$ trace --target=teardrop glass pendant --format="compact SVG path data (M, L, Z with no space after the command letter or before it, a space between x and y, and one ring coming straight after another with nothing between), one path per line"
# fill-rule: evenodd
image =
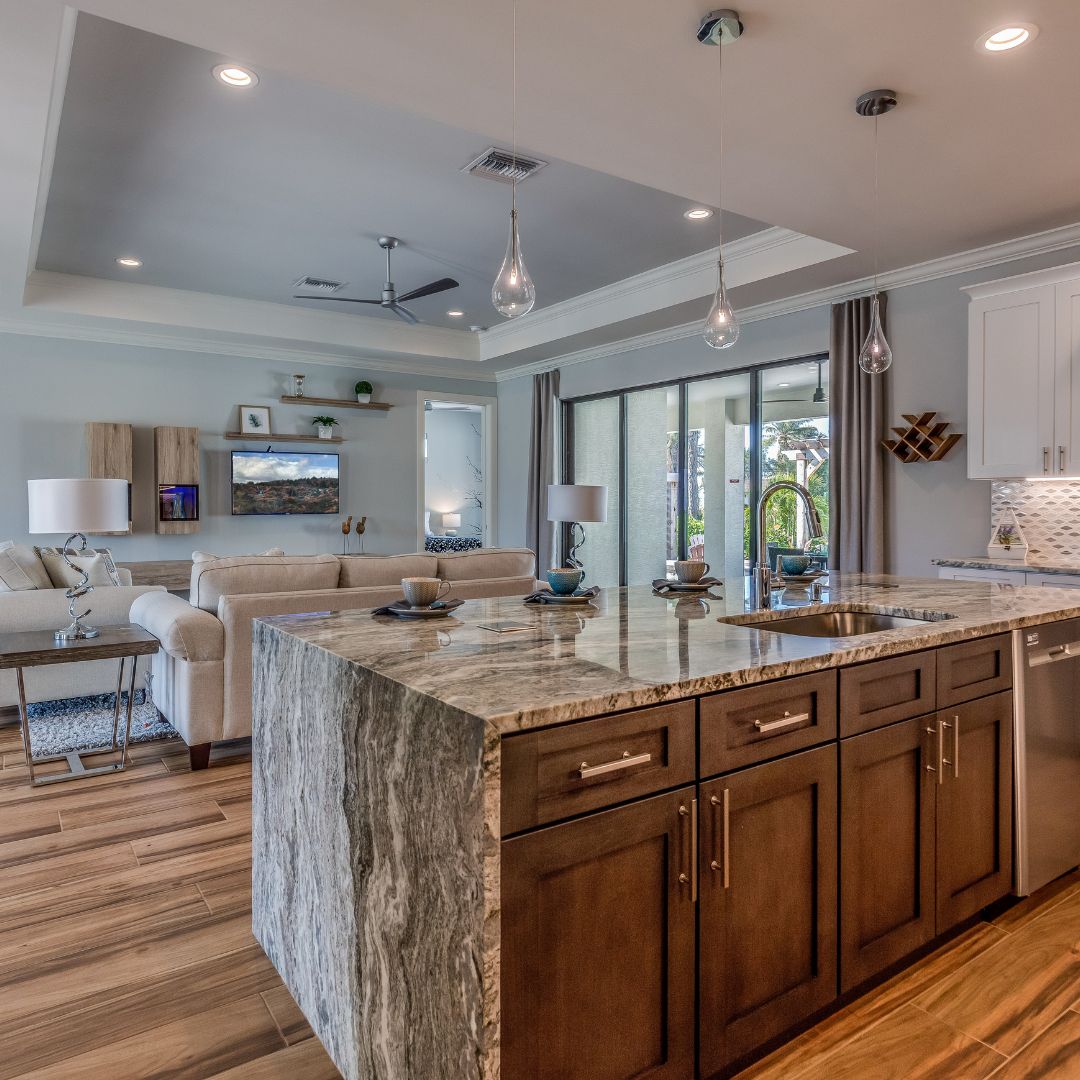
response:
M885 337L881 323L878 297L875 293L872 302L872 316L870 329L859 355L859 367L868 374L881 374L890 367L893 359L892 351Z
M734 345L739 336L740 328L736 316L727 296L723 273L722 260L718 264L718 286L704 326L704 337L706 344L715 349L724 349Z
M514 318L528 313L534 307L536 296L535 287L525 265L518 233L517 212L515 207L511 212L511 227L505 256L499 272L492 287L492 302L499 314L507 318Z

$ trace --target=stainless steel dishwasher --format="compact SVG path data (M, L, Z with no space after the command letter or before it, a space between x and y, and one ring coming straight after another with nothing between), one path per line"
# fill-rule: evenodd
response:
M1015 893L1024 896L1080 864L1080 619L1070 619L1013 632L1013 649L1015 688L1015 750L1016 826Z

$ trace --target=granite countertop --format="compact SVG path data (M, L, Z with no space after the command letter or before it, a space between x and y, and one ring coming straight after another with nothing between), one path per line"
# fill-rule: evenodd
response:
M777 634L718 621L718 617L744 614L747 607L741 578L724 586L725 600L708 599L708 611L697 599L658 597L646 586L603 590L588 609L527 607L516 597L468 601L446 620L414 624L361 611L268 617L259 621L461 712L482 719L493 734L501 734L902 653L1080 615L1080 598L1075 591L1007 586L999 583L835 574L821 611L839 602L895 614L947 614L955 617L914 627L847 638L814 638ZM807 593L787 591L776 617L808 606ZM501 621L528 623L532 629L500 636L479 626Z
M1080 562L1068 562L1061 559L1048 559L1029 551L1027 561L992 559L985 556L936 557L931 561L937 565L958 568L1023 572L1032 572L1045 574L1080 575Z

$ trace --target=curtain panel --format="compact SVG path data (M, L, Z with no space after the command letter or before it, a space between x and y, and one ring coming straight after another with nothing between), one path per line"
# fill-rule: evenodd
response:
M537 554L537 575L542 579L548 568L552 567L555 554L555 523L548 521L547 488L558 481L557 441L560 373L555 370L536 374L533 378L532 407L526 516L526 545Z

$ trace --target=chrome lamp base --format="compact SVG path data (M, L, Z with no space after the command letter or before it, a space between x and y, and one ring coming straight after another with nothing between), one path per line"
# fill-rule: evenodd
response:
M80 617L76 617L66 628L58 629L54 632L54 640L59 641L66 641L95 638L100 635L100 630L91 626L82 623Z

